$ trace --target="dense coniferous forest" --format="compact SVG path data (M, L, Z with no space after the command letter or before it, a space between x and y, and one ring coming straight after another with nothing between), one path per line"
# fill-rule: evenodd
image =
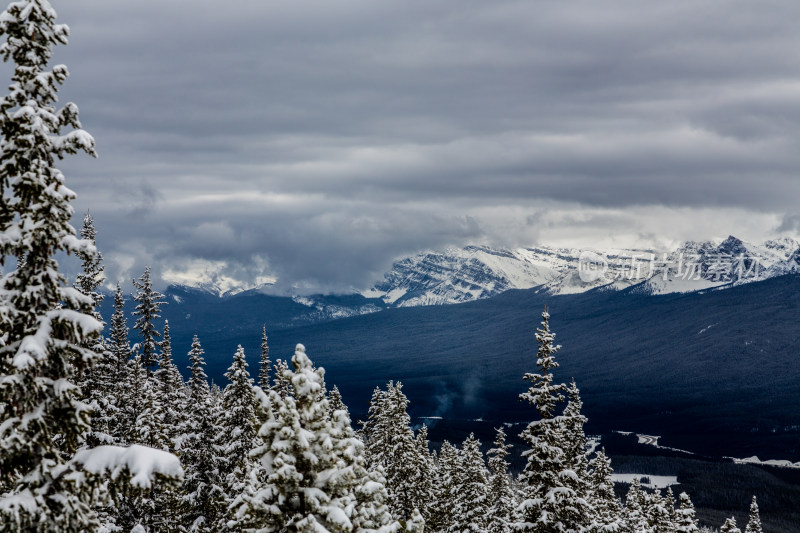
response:
M335 386L327 387L324 368L317 368L301 343L289 360L272 360L264 327L257 385L240 346L232 355L224 388L208 385L200 331L190 350L190 378L186 383L174 363L169 322L160 323L163 296L154 289L149 268L135 281L135 316L126 317L120 286L114 295L114 314L106 325L98 312L104 276L92 218L87 212L78 239L71 225L73 196L54 161L82 150L94 155L94 139L81 129L74 104L56 108L56 89L68 77L65 66L47 68L52 46L67 43L68 27L55 23L55 13L46 0L23 0L11 3L0 19L0 31L7 39L0 52L16 65L10 92L0 103L2 116L0 236L4 272L0 292L0 530L34 532L424 532L691 532L700 530L690 494L646 490L634 479L623 500L615 494L611 462L602 449L589 452L578 384L560 382L555 339L546 308L534 337L538 346L536 365L522 377L530 387L519 397L530 405L531 421L523 431L525 467L516 477L509 473L507 434L501 426L487 455L473 434L460 443L444 442L438 450L430 449L426 426L412 430L402 383L392 382L374 391L366 419L355 423ZM58 269L55 254L67 252L82 260L83 271L71 287ZM757 502L753 498L744 532L762 531ZM734 517L728 517L719 531L740 532Z

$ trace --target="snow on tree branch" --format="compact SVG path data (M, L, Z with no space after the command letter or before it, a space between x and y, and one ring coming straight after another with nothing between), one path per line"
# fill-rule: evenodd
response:
M182 481L184 473L178 458L171 453L139 445L132 445L128 447L112 446L102 446L77 452L73 458L73 462L82 466L85 471L97 475L109 474L112 479L117 479L122 475L130 475L130 484L135 488L150 489L158 474L172 480Z

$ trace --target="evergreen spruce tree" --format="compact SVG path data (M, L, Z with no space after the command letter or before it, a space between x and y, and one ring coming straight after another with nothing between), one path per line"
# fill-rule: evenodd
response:
M356 502L354 515L351 520L353 532L366 533L378 532L383 533L394 533L400 530L400 524L393 519L388 509L388 493L385 487L386 483L381 470L366 470L364 462L356 471L361 477L361 482L357 483L354 492ZM419 519L412 525L412 529L419 524Z
M104 268L102 261L102 254L96 250L94 254L90 253L81 253L82 265L82 270L76 277L75 287L83 294L91 298L93 303L93 311L92 315L99 322L103 322L99 309L105 296L97 291L105 279L103 272ZM95 228L93 219L88 211L84 217L80 233L82 239L96 246L96 237L97 233Z
M583 428L588 419L582 414L583 403L574 378L567 389L567 404L562 415L563 423L562 441L566 456L568 470L564 472L564 485L575 491L575 500L585 502L583 512L588 514L584 516L584 526L594 519L590 496L591 486L589 478L587 450L587 439ZM570 470L574 472L574 476L569 474Z
M97 360L102 322L97 319L95 296L67 286L55 260L56 253L76 254L89 264L98 259L92 242L77 239L70 223L74 193L65 187L63 174L54 166L55 159L82 151L94 154L94 140L80 128L75 104L56 109L56 90L69 74L62 64L46 70L54 45L67 43L68 27L55 23L56 14L47 0L21 0L12 2L0 17L0 33L7 37L0 54L15 64L10 93L0 100L0 261L15 257L16 267L0 279L0 520L1 531L70 532L94 531L101 525L93 508L108 504L106 493L119 493L121 477L104 482L100 476L114 469L137 470L143 455L135 454L123 465L109 464L109 455L124 452L118 448L83 449L73 453L90 428L88 407L80 401L76 379ZM156 465L154 471L169 478L178 477L181 469L174 457L162 457L166 470ZM99 280L90 274L81 280L88 287ZM97 467L98 456L108 467ZM62 128L76 128L62 136Z
M493 448L488 452L491 475L487 494L488 516L487 533L511 533L511 526L513 522L513 513L516 506L515 495L512 486L512 480L508 470L509 464L507 459L511 445L506 443L506 434L502 427L496 428L497 434Z
M132 357L132 351L129 340L129 330L124 312L124 295L119 283L117 283L114 299L114 312L111 318L109 339L108 343L112 356L113 377L117 383L121 383L126 374L127 361Z
M342 410L346 412L348 418L350 418L350 414L347 407L344 403L342 399L341 395L336 385L335 384L328 394L329 404L329 415L332 419L335 411Z
M588 493L588 461L586 452L587 444L587 439L584 432L584 426L587 420L582 413L582 403L579 390L573 378L567 390L568 401L563 413L564 425L565 449L567 456L568 463L578 478L578 490L584 498Z
M377 468L385 469L388 459L386 453L386 445L389 441L388 428L388 423L384 414L386 410L384 405L386 395L380 387L375 387L369 404L367 421L359 421L362 427L359 432L363 442L365 443L365 457L369 468L373 470Z
M612 477L613 472L610 460L606 455L604 449L600 449L590 463L591 469L590 483L592 490L589 497L591 505L595 512L592 523L588 530L593 533L619 533L628 531L623 515L622 508L614 492L614 483Z
M160 317L160 307L165 304L164 295L154 290L152 286L150 266L147 266L141 278L132 280L137 292L133 299L138 303L133 314L138 317L133 327L138 331L141 338L142 361L149 375L156 363L156 350L159 344L157 339L162 335L156 328L154 321Z
M119 411L119 428L118 443L125 445L134 444L140 444L141 433L137 433L137 425L140 415L146 407L147 399L146 389L149 389L147 373L142 363L141 354L137 353L133 358L126 362L125 381L120 384L120 396L122 400Z
M128 388L131 380L129 360L133 352L128 339L129 330L124 312L124 295L118 282L114 298L114 312L111 318L110 326L110 335L107 343L110 354L110 379L114 385L109 401L113 404L114 416L110 421L109 430L115 444L126 444L135 419L131 403L132 395L137 393L133 390Z
M262 332L261 353L259 373L259 384L262 389L266 391L270 385L270 370L271 362L269 358L269 352L268 339L266 329L266 325L264 325Z
M458 485L458 471L460 467L459 450L445 439L441 447L436 468L436 497L432 503L431 510L431 516L427 530L435 532L444 532L449 531L455 522L455 515L454 511L457 494L460 489Z
M288 363L281 359L277 359L274 368L273 389L278 393L281 398L285 398L291 394L291 383L287 378L289 371Z
M165 321L163 338L159 345L161 349L157 369L154 376L158 391L158 396L162 406L161 413L162 419L161 423L165 430L171 450L175 448L174 441L178 437L179 427L183 424L186 411L183 407L186 402L183 379L172 359L172 353L171 338L168 321Z
M120 441L126 445L140 445L159 450L168 451L172 448L168 429L163 422L165 418L159 383L154 377L149 376L142 362L141 354L137 353L127 364L127 379L122 385L120 393L125 399L120 411L121 427L126 430ZM127 531L139 524L147 531L157 531L167 533L177 533L180 519L179 497L176 491L177 487L168 484L125 494L119 501L115 518L116 525Z
M201 533L216 533L220 523L226 518L226 505L227 497L221 477L220 466L223 460L221 451L216 443L219 432L216 422L222 414L219 406L213 402L204 368L203 350L196 334L189 354L191 374L185 408L186 415L181 426L178 447L185 470L181 507L183 517L182 522L190 532Z
M116 417L115 390L119 381L115 381L113 356L101 336L84 342L83 346L97 353L93 366L86 368L78 378L78 384L81 389L83 400L91 407L91 428L85 437L87 446L92 447L103 444L113 444L112 428ZM95 254L82 254L82 272L77 275L75 288L93 301L93 317L105 326L98 308L105 297L97 291L104 280L103 272L102 257L99 251ZM82 239L95 245L96 233L91 215L87 211L80 233Z
M749 519L748 523L745 530L745 533L763 533L760 517L759 509L757 503L756 497L753 496L750 508Z
M332 421L328 415L329 410L324 388L324 370L314 368L302 345L298 345L292 363L295 371L287 373L295 393L284 398L275 390L269 392L270 401L275 404L270 420L261 427L259 434L264 444L252 452L268 476L263 482L255 475L251 475L237 512L235 523L246 531L272 532L327 531L334 533L354 531L354 521L363 527L362 531L397 531L397 524L389 522L388 514L381 510L381 487L374 472L371 477L364 466L363 445L355 436L344 411L336 411Z
M527 463L520 477L524 490L524 498L518 509L520 517L514 528L520 532L556 532L577 531L586 526L593 516L591 510L576 481L580 478L573 472L569 450L575 447L564 437L566 424L564 416L556 416L556 406L565 399L563 393L566 389L565 384L554 384L551 370L559 366L554 357L560 346L554 345L555 334L549 330L549 313L545 310L542 314L542 323L536 334L538 346L537 362L540 372L525 374L524 378L533 383L528 391L521 394L520 398L534 405L538 412L540 419L530 423L520 436L532 447L522 453L527 459Z
M159 393L157 382L149 377L140 375L144 368L143 364L139 364L137 371L139 375L139 380L144 384L139 401L141 408L138 412L129 442L167 451L171 449L171 444L167 428L163 425L164 415L164 408Z
M64 176L55 166L55 159L82 151L94 155L94 139L80 127L77 108L72 102L57 110L57 89L69 75L64 64L47 69L54 45L67 44L68 26L55 23L56 13L46 0L21 0L10 3L0 17L0 34L7 38L0 50L3 60L15 63L9 90L0 103L0 265L10 258L18 260L15 268L0 278L0 419L0 531L79 532L98 527L96 514L90 509L97 497L68 459L90 426L89 411L74 383L77 375L94 362L98 354L87 347L97 341L103 325L92 316L94 300L67 286L54 257L59 251L90 258L96 253L90 242L77 239L71 225L73 192L65 186ZM62 128L75 128L62 135Z
M695 510L688 493L682 492L679 496L679 507L676 511L675 526L675 531L678 533L695 533L699 531L698 522L695 516Z
M671 486L669 486L665 495L665 505L667 509L670 521L674 526L677 522L677 514L675 506L676 504L674 493Z
M625 503L626 507L626 520L629 530L638 533L650 533L651 531L647 518L646 509L646 495L642 490L639 478L634 478L630 486L627 494Z
M729 517L720 528L720 533L741 533L741 530L737 526L736 522L735 517Z
M489 508L487 494L488 474L480 448L480 442L471 434L462 445L457 473L457 490L453 512L455 520L449 529L450 533L481 533L486 531L487 520Z
M221 465L221 478L227 494L233 497L243 491L246 477L251 468L249 454L254 447L256 435L255 397L252 380L248 371L244 350L240 344L235 354L233 362L224 376L231 382L223 391L222 404L222 418L218 440L224 460Z
M368 419L362 430L366 445L366 455L370 469L381 468L385 474L389 496L389 506L392 514L404 521L409 521L415 508L424 516L429 513L426 509L430 502L426 498L424 487L420 487L420 472L427 458L418 453L413 432L410 427L410 418L407 413L408 400L402 391L402 383L389 382L386 391L375 390L368 413Z
M414 462L416 474L415 486L416 494L416 506L426 524L433 513L433 501L435 497L436 470L434 457L429 450L428 431L427 425L423 424L417 432L415 439L415 447Z
M655 490L655 492L645 497L645 512L649 529L654 533L674 533L675 529L675 525L671 519L671 515L667 501L661 494L660 490Z

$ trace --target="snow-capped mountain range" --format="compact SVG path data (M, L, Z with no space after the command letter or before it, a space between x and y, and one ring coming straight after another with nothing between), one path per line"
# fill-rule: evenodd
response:
M381 282L360 294L369 298L379 298L392 307L462 303L493 296L510 289L527 289L538 287L552 294L572 294L594 289L619 290L634 286L633 291L651 294L687 292L742 284L800 271L800 243L790 238L771 240L761 244L751 244L731 236L720 243L704 242L688 242L671 252L637 249L619 249L599 251L545 247L506 249L477 246L425 252L397 261Z
M510 249L476 246L424 252L397 260L381 281L369 289L355 291L350 295L294 295L291 300L305 307L320 320L371 313L386 308L454 304L489 298L511 289L535 289L551 294L574 294L594 290L628 290L640 294L682 293L735 286L800 271L800 242L790 238L782 238L755 245L731 236L721 242L686 242L674 250L632 249L591 250L542 246ZM258 286L217 286L206 283L190 286L220 297L226 297L249 292L271 293L269 284Z

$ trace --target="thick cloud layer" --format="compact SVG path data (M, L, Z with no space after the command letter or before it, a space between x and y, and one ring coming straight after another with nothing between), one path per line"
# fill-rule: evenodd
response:
M199 277L255 282L276 277L285 288L339 290L370 285L396 256L427 248L483 242L514 246L543 242L576 245L660 245L683 239L721 238L730 233L756 240L782 232L797 236L800 157L800 3L789 1L494 1L230 1L116 2L54 2L61 22L71 25L71 43L55 54L72 71L62 96L80 105L83 124L96 138L101 159L71 158L61 165L79 198L76 209L93 211L111 279L132 277L147 265L173 279Z

